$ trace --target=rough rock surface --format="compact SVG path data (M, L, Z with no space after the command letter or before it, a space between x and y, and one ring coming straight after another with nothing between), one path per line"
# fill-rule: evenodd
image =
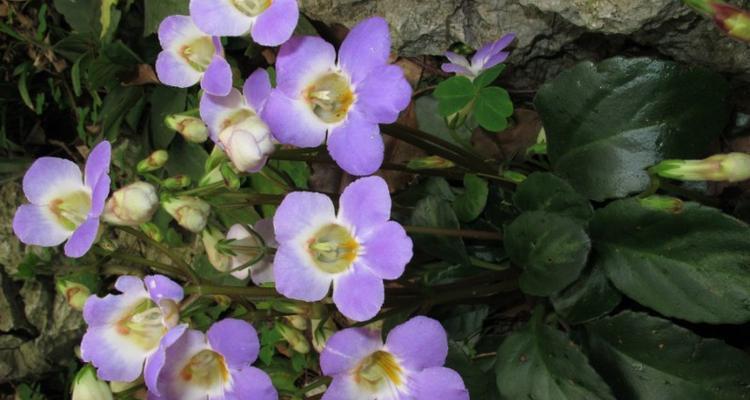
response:
M442 54L452 43L461 42L477 47L508 32L517 32L516 50L509 62L513 68L509 71L517 88L532 88L579 60L604 58L616 54L656 54L680 61L707 66L731 75L741 82L750 82L750 45L727 38L714 27L712 22L693 12L677 0L301 0L303 10L309 17L327 23L340 23L350 27L361 19L374 15L384 16L391 24L394 47L403 55ZM735 4L748 6L750 1L735 1Z

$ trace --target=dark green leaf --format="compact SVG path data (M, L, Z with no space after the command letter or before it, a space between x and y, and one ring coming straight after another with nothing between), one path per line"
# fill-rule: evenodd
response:
M470 222L479 217L486 205L489 191L487 181L472 174L466 174L464 177L464 192L456 196L453 206L457 216L462 222Z
M415 112L419 129L432 135L461 146L469 145L472 133L470 129L464 123L453 131L449 128L444 117L438 113L438 100L432 96L420 96L415 102Z
M230 286L244 286L245 282L236 278L229 273L219 271L213 267L205 254L202 254L196 258L193 268L198 276L214 284Z
M750 356L715 339L705 339L666 320L639 313L628 311L612 317L586 324L588 354L595 368L613 388L619 399L630 400L680 399L685 400L740 400L750 398Z
M524 270L519 279L520 288L525 292L533 295L548 296L564 288L574 282L580 275L585 265L591 245L589 238L578 222L566 216L540 211L524 212L506 228L504 245L509 256L514 263L520 265Z
M187 142L183 140L175 140L169 148L169 158L165 167L170 176L183 175L189 176L193 182L199 182L204 173L203 167L205 162L208 157L208 154L203 147L197 144Z
M593 216L593 210L588 200L575 191L568 182L550 173L537 172L529 175L525 181L518 186L513 198L514 204L523 211L546 211L563 214L582 221L587 221Z
M177 132L167 126L164 119L169 115L185 111L187 93L187 89L174 88L166 86L158 86L151 94L149 98L149 103L151 104L150 121L150 129L154 146L157 150L167 148Z
M475 89L471 81L466 76L455 76L440 83L434 92L434 96L439 100L438 109L441 116L446 117L451 115L461 110L465 107L475 98L476 94Z
M101 11L101 2L98 0L54 0L54 8L63 15L67 23L77 32L83 34L90 34L98 37L101 31L101 25L100 21Z
M102 124L102 131L105 137L110 140L114 140L119 134L120 127L130 109L136 104L143 95L143 90L141 87L133 86L126 87L122 86L118 86L104 98L102 108L100 115Z
M473 83L476 89L481 89L488 86L494 82L506 68L506 64L499 64L495 66L482 72L478 77L474 79Z
M589 198L599 201L610 198L622 197L645 189L650 181L645 169L665 158L701 158L729 120L726 99L728 84L717 74L700 68L684 69L673 63L642 58L634 59L615 58L596 64L585 62L562 74L539 91L535 100L546 129L549 153L555 172L570 182L576 189Z
M156 32L161 21L168 16L173 15L189 15L189 0L144 0L145 11L144 32L144 37Z
M603 271L595 266L572 285L551 297L551 301L557 313L563 317L568 323L576 324L587 322L611 312L621 302L622 296L611 284Z
M597 254L597 261L617 288L629 297L667 316L679 318L694 322L723 323L741 323L750 321L750 230L747 225L715 209L692 203L685 203L684 210L678 214L644 208L633 198L612 203L605 208L597 211L591 223L591 234Z
M561 400L595 400L614 399L609 387L589 364L587 358L571 340L563 333L542 323L541 318L536 317L522 330L512 334L502 343L497 352L496 370L497 384L502 396L508 399Z
M437 313L436 317L439 318L448 335L451 340L462 341L469 339L473 336L477 335L481 332L484 322L489 315L490 310L488 305L454 305L441 310L443 313Z
M436 228L455 229L460 229L460 224L449 202L434 196L428 196L417 203L411 219L411 224L416 226ZM467 265L469 264L468 257L464 243L461 238L436 235L422 234L410 234L417 246L427 253L431 254L443 259Z
M87 70L88 74L88 85L90 89L95 90L105 87L113 90L121 86L120 84L122 75L132 70L139 61L137 56L123 43L118 41L107 45L103 47L98 57L90 63Z
M498 87L486 87L481 89L477 97L474 112L474 116L479 124L485 129L492 132L499 132L505 130L508 125L507 118L513 114L513 104L507 91Z
M465 350L457 342L449 341L449 351L445 366L458 372L463 379L471 399L486 400L492 400L499 399L499 395L492 370L492 365L490 364L489 369L485 370L484 366L471 359Z

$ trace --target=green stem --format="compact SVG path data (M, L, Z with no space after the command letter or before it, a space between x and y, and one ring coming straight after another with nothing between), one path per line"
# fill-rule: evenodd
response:
M131 263L145 266L150 268L157 272L166 274L175 277L180 277L182 274L181 270L173 267L173 266L156 261L146 259L142 257L117 251L111 252L98 247L94 247L94 251L100 255L110 257Z
M225 184L222 180L218 182L215 182L205 186L198 187L191 189L179 192L174 195L178 196L199 195L212 193L218 189L225 188Z
M202 285L197 285L193 286L188 286L184 289L186 294L197 294L202 296L217 295L235 296L239 297L257 299L270 299L283 297L274 288L252 287L245 287Z
M499 241L503 240L502 234L496 232L475 230L466 230L446 228L411 226L403 226L408 233L417 234L425 234L439 236L462 237L484 240Z
M299 389L298 393L300 396L304 396L307 393L319 387L330 384L332 378L325 376L320 376L315 379L311 382L303 387L304 388Z
M140 231L131 227L123 226L115 226L115 228L130 234L139 239L151 245L168 257L185 273L187 273L190 279L191 280L196 283L200 283L201 279L197 276L190 266L190 265L164 245L154 240L147 235Z

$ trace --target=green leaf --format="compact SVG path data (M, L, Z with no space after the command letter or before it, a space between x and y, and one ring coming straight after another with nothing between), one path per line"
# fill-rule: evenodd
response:
M113 6L114 8L119 0L101 0L100 22L101 30L100 37L103 38L110 30L110 28L116 28L116 24L112 24L113 19L116 23L119 20L119 13L116 9L113 18Z
M425 227L451 229L460 229L460 224L456 215L449 202L434 196L430 195L419 201L416 205L411 218L411 224L416 226ZM436 235L422 234L410 234L414 241L416 246L420 248L427 253L449 261L468 265L469 261L464 242L461 238Z
M449 350L446 362L446 367L454 370L460 374L468 390L471 399L486 400L494 400L499 399L499 396L492 369L493 365L486 366L481 364L477 361L472 360L464 348L455 342L449 340Z
M498 87L486 87L481 89L477 97L474 112L474 116L479 124L485 129L492 132L499 132L505 130L508 125L507 118L513 114L514 106L507 91Z
M611 284L603 271L599 267L595 267L578 279L575 283L554 295L550 299L557 313L571 324L578 324L586 322L607 314L616 308L622 300L622 295Z
M123 43L119 41L104 46L101 50L100 55L87 66L89 89L96 90L103 87L109 88L112 90L122 86L120 77L124 74L133 70L139 61L137 55Z
M183 140L175 140L169 148L169 158L165 167L170 176L183 175L189 176L193 182L199 182L204 173L203 166L208 156L208 154L203 147L197 144L187 142Z
M591 224L591 235L593 239L598 263L619 290L636 301L665 315L695 322L718 323L742 323L750 321L750 230L746 224L727 215L718 210L693 203L686 203L682 212L678 214L644 208L634 198L615 202L596 212Z
M419 129L430 134L457 145L464 146L469 145L472 134L472 131L464 123L453 131L449 128L444 117L441 116L438 111L438 100L432 96L420 96L415 102L415 112Z
M494 82L506 68L506 64L498 64L496 66L486 70L474 79L473 83L476 89L481 89L488 86Z
M750 356L715 339L705 339L666 320L639 313L627 311L616 316L596 321L586 325L588 354L594 366L622 400L680 399L685 400L739 400L748 398L750 383Z
M100 0L54 0L54 6L56 10L62 14L68 24L77 32L81 34L92 34L98 37L101 31L101 26L100 17L101 13Z
M583 221L588 221L593 215L593 209L589 201L574 190L568 182L550 173L537 172L528 176L526 180L518 186L513 196L513 201L516 206L523 211L547 211L562 214Z
M448 335L449 339L457 341L462 341L467 340L476 335L480 334L484 323L489 315L490 310L488 305L483 304L481 305L453 305L445 308L436 314Z
M193 268L196 274L200 277L214 284L230 286L245 286L245 281L237 279L229 273L219 271L211 265L206 254L202 254L196 258Z
M434 96L438 99L438 110L441 116L446 117L451 115L461 110L469 104L476 97L476 92L472 82L466 76L455 76L440 83L434 92Z
M189 0L144 0L145 11L144 30L144 37L156 32L161 21L168 16L173 15L189 15Z
M510 258L516 264L520 265L524 270L519 279L520 288L526 293L541 296L548 296L568 286L578 278L585 266L591 245L589 238L578 222L566 216L540 211L524 212L506 228L504 244Z
M465 189L463 193L459 194L456 198L453 207L458 219L464 222L470 222L479 217L486 205L489 191L487 181L472 174L466 174L463 181Z
M131 86L127 87L123 86L118 86L104 98L100 115L102 124L102 131L105 137L110 140L114 140L119 135L120 127L130 109L136 104L143 95L143 90L141 87Z
M150 125L153 143L155 148L160 149L166 148L176 135L176 131L168 127L165 122L167 116L173 114L183 112L186 106L187 93L187 89L174 88L166 86L157 86L148 98L151 105L150 120Z
M684 69L673 63L642 58L636 59L614 58L598 64L587 62L578 65L541 88L534 101L546 129L549 155L555 172L588 198L599 201L645 190L649 182L646 168L666 158L684 159L701 158L719 136L728 120L727 100L728 84L719 74L700 68Z
M543 324L541 315L536 315L524 329L509 335L497 350L496 372L498 389L503 397L509 399L558 400L601 400L614 398L608 386L589 364L586 357L566 334Z

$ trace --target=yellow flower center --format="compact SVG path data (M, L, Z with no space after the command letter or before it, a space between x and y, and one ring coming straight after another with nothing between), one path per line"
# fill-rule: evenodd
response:
M258 16L271 6L273 0L232 0L233 5L241 12L246 15L252 17Z
M244 108L231 113L228 117L224 119L221 125L221 129L222 131L227 128L241 123L253 117L256 117L256 115L251 109Z
M73 192L69 193L62 197L53 200L48 204L49 209L59 223L69 230L74 230L84 222L88 218L88 214L91 208L91 194L83 190Z
M161 338L166 334L167 330L163 323L163 317L161 309L149 300L145 300L136 306L119 321L116 326L118 333L124 336L128 336L133 342L145 350L152 350L158 347Z
M323 271L329 273L339 273L348 269L356 258L359 252L359 244L345 227L335 224L331 224L324 227L314 234L312 238L308 240L308 250L316 266Z
M205 72L213 59L216 51L216 48L211 37L209 36L205 36L194 40L187 44L182 46L180 50L180 54L183 58L191 67L200 72Z
M184 367L180 370L180 376L184 381L188 382L192 385L198 386L207 391L212 391L223 387L230 377L229 371L223 356L211 350L206 349L201 351L194 355Z
M317 80L303 91L303 96L311 109L315 113L318 118L327 123L336 123L345 119L348 112L355 100L355 95L347 78L341 74L335 73L328 73Z
M355 382L362 388L372 393L376 393L386 389L393 389L400 386L404 383L403 375L403 371L393 355L385 351L376 351L362 361L356 369L354 375Z

